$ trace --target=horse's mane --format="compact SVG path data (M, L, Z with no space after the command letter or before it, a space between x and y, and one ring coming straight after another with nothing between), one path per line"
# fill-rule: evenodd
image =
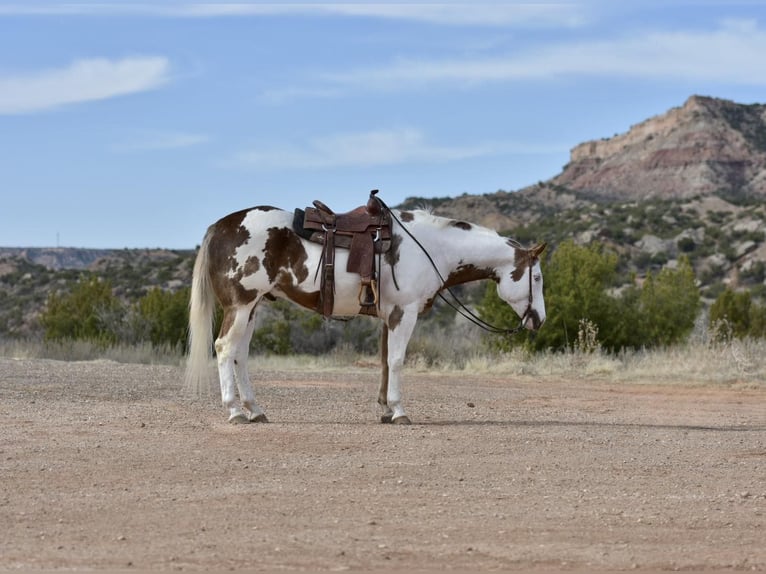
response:
M429 209L404 210L414 216L414 222L428 225L437 229L459 228L466 231L465 224L470 226L469 232L485 235L501 237L497 231L480 225L476 223L454 218L436 215Z

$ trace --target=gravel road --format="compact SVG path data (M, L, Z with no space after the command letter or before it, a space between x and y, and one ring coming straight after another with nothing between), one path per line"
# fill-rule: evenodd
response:
M655 385L513 376L407 373L404 390L412 427L377 423L377 370L363 365L319 373L261 372L254 376L259 399L272 423L232 426L215 400L191 402L180 394L180 367L88 362L0 359L0 570L350 570L354 571L531 570L766 570L766 389L733 389L689 384Z

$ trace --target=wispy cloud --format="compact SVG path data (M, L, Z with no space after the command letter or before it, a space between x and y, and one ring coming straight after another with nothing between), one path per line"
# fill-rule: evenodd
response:
M342 167L370 167L414 163L441 163L490 156L560 153L569 149L566 145L547 145L523 144L506 141L498 142L486 142L465 146L434 145L419 129L405 127L352 133L333 134L312 139L302 144L271 145L267 148L255 148L236 154L234 165L269 170L296 169L322 169Z
M169 81L170 65L165 57L137 57L117 60L97 59L89 59L77 60L65 68L53 69L24 74L0 76L0 115L25 114L77 103L106 99L156 89Z
M122 152L133 152L152 151L175 150L197 146L208 142L210 138L208 136L201 134L178 132L151 132L139 136L132 140L115 145L114 150Z
M545 46L511 55L458 59L399 59L387 65L354 69L335 73L326 73L309 81L314 87L287 87L283 90L273 89L268 94L272 101L293 98L302 93L313 95L340 95L355 91L383 90L402 91L421 88L439 83L467 87L478 84L527 80L540 80L571 76L580 76L682 81L698 81L754 85L766 85L766 33L755 21L730 20L721 23L715 30L643 31L617 39L574 41Z
M302 145L285 145L251 149L237 155L234 162L238 165L262 169L319 169L341 167L366 167L410 163L433 163L454 161L501 153L501 149L491 143L464 147L435 145L429 142L421 131L410 127L357 133L344 133L315 138Z
M230 2L214 3L210 2L144 3L110 2L86 3L62 2L58 3L29 1L25 3L0 5L0 15L141 15L188 18L209 18L263 16L292 14L301 15L331 15L418 21L436 24L468 26L541 27L568 27L580 25L584 19L580 2L545 2L511 3L481 2L473 3L464 1L431 3L423 2L408 3L280 2Z

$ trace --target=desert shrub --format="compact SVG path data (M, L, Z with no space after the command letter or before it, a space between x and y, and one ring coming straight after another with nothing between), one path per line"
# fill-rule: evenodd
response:
M534 341L533 346L538 349L570 347L575 343L582 319L586 319L598 327L603 344L609 345L608 337L615 312L615 299L606 291L614 285L616 278L617 256L613 253L606 251L600 244L594 243L588 246L579 246L570 240L561 244L553 253L548 264L544 270L546 308L548 317L545 329L540 331Z
M69 293L61 294L55 291L49 295L45 311L41 314L41 323L45 330L45 339L50 340L85 340L105 344L113 344L119 339L120 323L125 312L124 307L112 292L111 282L92 277L81 279Z
M571 347L576 341L581 319L587 319L599 328L602 334L610 331L608 326L615 310L615 300L607 292L616 279L617 256L606 251L599 245L594 243L587 247L576 245L571 239L559 245L547 262L543 262L543 269L547 317L545 325L528 344L537 349ZM519 320L514 311L498 297L495 285L490 283L479 307L480 317L495 325L511 327L517 325ZM522 341L528 341L523 333L511 339L492 338L489 345L502 351Z
M728 328L727 332L731 337L740 338L752 337L757 338L766 337L766 307L759 305L752 299L750 291L736 292L727 288L715 300L710 309L709 323L711 330L719 333L720 329L713 329L724 322Z
M188 309L190 290L186 288L175 292L166 291L155 287L136 302L135 309L137 319L136 323L142 331L137 339L143 341L147 339L156 347L165 345L185 351L188 329Z
M505 350L521 342L537 350L550 349L571 349L583 342L577 339L586 324L591 332L597 333L599 345L608 350L672 345L687 336L693 327L700 305L700 297L693 272L687 259L682 258L677 269L664 268L656 275L649 273L642 287L635 282L619 294L610 294L616 278L617 257L596 244L584 247L569 241L560 245L543 266L547 319L544 327L529 340L523 333L512 339L493 338L490 342L492 349ZM480 316L492 324L511 327L519 322L515 312L497 296L495 286L490 284L479 307Z
M682 257L676 269L665 267L658 274L648 273L638 297L638 314L637 331L641 339L634 342L633 346L667 346L681 341L692 331L700 306L700 297L693 271L687 258Z

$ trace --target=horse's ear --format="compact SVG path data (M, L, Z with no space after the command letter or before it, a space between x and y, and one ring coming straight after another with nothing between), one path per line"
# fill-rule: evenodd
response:
M529 250L530 254L533 259L537 259L547 247L547 243L543 242L533 247Z

